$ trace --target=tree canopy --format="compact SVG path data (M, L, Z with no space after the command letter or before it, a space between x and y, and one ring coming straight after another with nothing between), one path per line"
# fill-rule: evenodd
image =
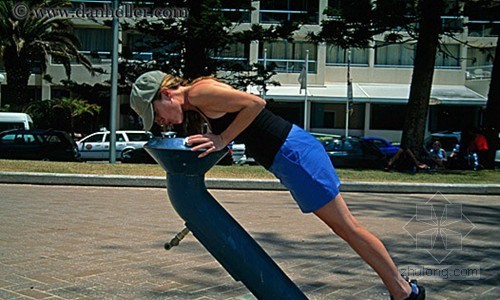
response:
M75 61L81 64L93 73L92 66L88 58L79 52L80 43L72 32L70 23L67 19L43 17L38 19L34 14L27 14L24 19L14 13L14 7L19 4L18 1L6 0L0 2L0 55L3 60L7 77L7 86L5 90L3 99L7 101L14 110L19 109L31 100L28 93L28 81L36 65L42 74L46 69L49 55L64 66L67 77L71 77L71 62ZM60 0L31 0L23 2L29 9L53 7L62 7L68 5L70 1Z

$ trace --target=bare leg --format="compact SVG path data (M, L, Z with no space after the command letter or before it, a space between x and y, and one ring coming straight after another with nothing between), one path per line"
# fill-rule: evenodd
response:
M341 195L339 194L331 201L323 207L314 212L321 220L329 226L332 230L349 244L379 275L391 294L396 299L405 299L410 295L411 289L408 283L403 279L393 261L382 242L372 234L365 228L359 224L357 220L353 217Z
M389 160L387 166L389 169L392 166L394 162L398 160L404 151L402 148L399 148L396 154L390 159Z

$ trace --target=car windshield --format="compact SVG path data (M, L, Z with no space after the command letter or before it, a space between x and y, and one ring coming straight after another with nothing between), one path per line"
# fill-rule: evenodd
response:
M143 141L149 141L151 137L149 134L145 133L127 133L128 137L130 142Z
M375 139L371 139L373 140L370 140L373 144L380 148L383 148L389 146L386 143L381 140Z
M91 143L102 142L104 134L98 134L91 136L82 140L82 142L89 143Z
M342 141L337 139L323 139L322 142L327 152L328 151L341 151L342 149Z

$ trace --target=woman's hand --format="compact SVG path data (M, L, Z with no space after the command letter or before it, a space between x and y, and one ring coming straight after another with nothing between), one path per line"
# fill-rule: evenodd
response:
M189 146L193 146L191 151L198 151L203 149L207 149L197 157L201 158L211 153L222 150L227 145L224 141L221 135L217 135L210 133L205 134L200 134L187 137L186 144Z

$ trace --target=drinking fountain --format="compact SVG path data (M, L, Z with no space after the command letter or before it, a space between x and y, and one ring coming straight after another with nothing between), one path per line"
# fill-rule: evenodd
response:
M207 190L205 183L205 173L221 159L227 153L227 149L212 153L202 158L198 158L200 151L194 151L186 145L184 138L176 138L174 133L167 133L163 136L154 138L143 147L162 167L166 171L167 189L168 196L175 210L184 221L187 228L182 231L169 243L165 244L166 250L176 245L190 230L195 237L216 259L236 281L240 281L259 299L308 299L301 291L287 276L270 257L245 230L218 202Z

